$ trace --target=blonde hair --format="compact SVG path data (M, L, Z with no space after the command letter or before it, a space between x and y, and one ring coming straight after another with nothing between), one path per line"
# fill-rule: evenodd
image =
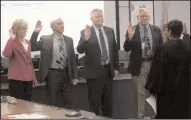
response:
M18 31L21 25L22 24L26 24L28 27L28 24L25 20L21 19L16 19L13 23L11 27L11 29L12 29L14 34L16 34Z

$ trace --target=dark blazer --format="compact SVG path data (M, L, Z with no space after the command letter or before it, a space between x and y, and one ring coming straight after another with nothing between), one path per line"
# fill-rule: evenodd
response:
M13 40L9 39L5 47L3 52L3 56L8 57L9 61L8 74L8 79L11 79L23 81L29 81L36 80L36 78L33 66L31 59L31 49L30 42L27 40L25 40L28 45L28 49L26 52L22 44L19 40Z
M184 40L176 39L178 40L169 40L162 45L158 48L155 55L154 55L150 71L148 75L147 80L145 87L152 95L156 96L157 102L157 113L156 118L159 119L187 119L191 118L191 110L190 106L191 96L190 88L191 84L191 76L190 72L191 64L191 58L190 45L189 47L185 44Z
M80 40L77 47L77 51L82 54L83 53L85 53L85 60L84 67L85 77L91 79L95 79L100 76L102 71L101 60L101 51L99 45L98 39L96 35L96 32L93 26L91 26L91 35L89 41L85 40L84 35L84 30L81 31L81 35ZM119 60L117 47L115 39L114 31L112 28L104 26L105 27L103 27L106 33L108 39L109 47L110 64L110 68L113 78L114 76L114 70L118 70Z
M188 49L191 45L190 44L190 35L188 34L184 34L183 37L183 41L182 39L183 42L186 46Z
M134 26L135 28L135 33L133 37L132 36L132 40L129 40L128 35L128 33L127 33L125 42L124 43L124 50L127 52L131 51L130 56L128 68L128 72L130 73L134 76L138 76L140 73L140 69L142 61L142 54L141 39L139 29L139 25ZM153 42L152 43L153 48L153 52L155 52L157 47L161 44L163 43L162 33L161 32L160 28L156 27L158 26L151 25L150 26L152 37Z
M46 78L52 62L53 48L53 34L51 35L47 35L41 36L40 40L37 43L37 38L39 34L40 33L33 32L30 42L31 42L32 50L40 50L41 52L40 60L39 73L39 77L38 79L41 83ZM67 36L63 35L66 45L67 52L68 56L68 71L70 83L72 84L72 79L76 79L78 78L78 74L76 62L76 59L74 51L73 43L73 39Z

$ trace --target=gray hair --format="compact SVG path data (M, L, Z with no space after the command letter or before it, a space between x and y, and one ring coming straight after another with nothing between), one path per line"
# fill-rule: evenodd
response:
M50 23L50 26L53 30L53 27L56 21L61 19L62 20L61 18L57 18L59 19L52 20Z
M93 9L90 13L90 15L91 17L93 13L98 12L102 12L103 14L103 11L101 9L97 8Z
M28 26L28 24L25 20L21 19L16 19L13 23L11 27L11 28L13 31L15 35L19 29L19 28L21 25L22 24L26 24L24 25Z

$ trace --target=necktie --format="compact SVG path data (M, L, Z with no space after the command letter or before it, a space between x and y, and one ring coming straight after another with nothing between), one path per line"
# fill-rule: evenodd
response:
M143 41L145 44L144 50L144 54L145 58L149 58L149 51L151 48L150 41L148 35L148 31L145 25L143 31L144 29L144 36Z
M58 41L59 41L59 57L60 61L59 62L61 63L59 64L61 69L64 69L66 66L66 46L64 40L60 38Z
M104 63L108 60L108 56L105 42L103 34L100 28L99 30L99 34L101 46L102 51L101 58L103 63Z

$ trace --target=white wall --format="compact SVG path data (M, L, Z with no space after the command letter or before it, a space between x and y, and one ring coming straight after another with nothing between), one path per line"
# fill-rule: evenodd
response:
M181 21L186 23L188 28L188 33L190 33L190 1L169 1L169 20L176 19L174 18L181 20ZM129 23L129 13L128 2L130 1L119 1L119 5L120 27L120 48L123 49L123 45L125 37L125 33L128 25ZM104 1L105 19L105 24L114 28L114 30L116 29L116 25L115 10L115 1ZM155 25L159 26L161 28L163 23L163 19L164 1L156 1L154 2L155 8Z
M116 35L116 14L115 5L115 1L104 1L104 25L111 27L114 29Z
M183 22L185 22L188 28L188 33L190 33L190 1L168 1L170 2L169 5L170 3L169 11L170 15L169 13L169 19L178 19L182 21Z

